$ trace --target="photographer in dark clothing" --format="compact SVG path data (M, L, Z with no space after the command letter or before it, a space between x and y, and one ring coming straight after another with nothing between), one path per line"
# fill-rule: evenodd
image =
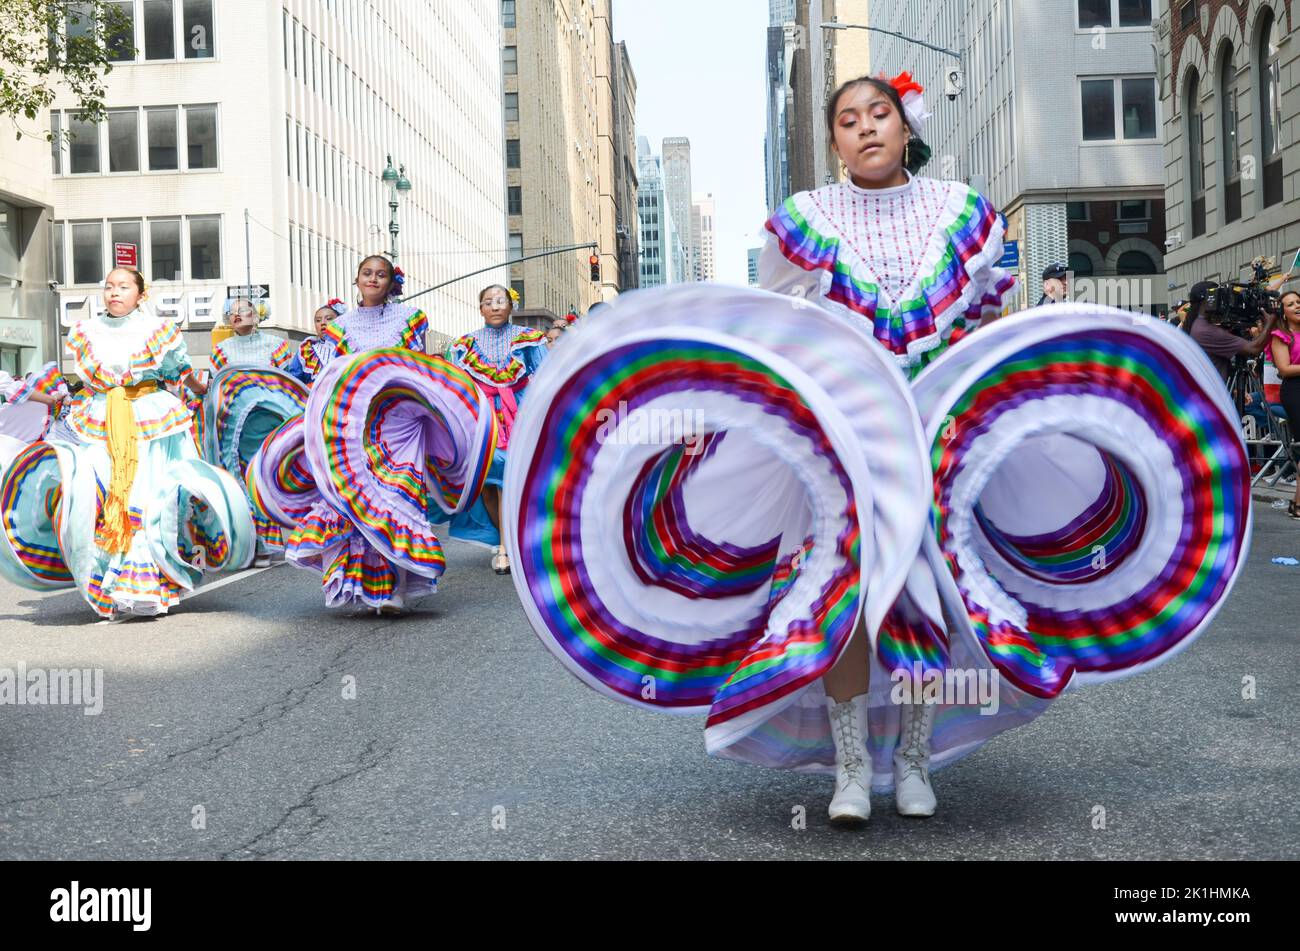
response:
M1252 357L1263 353L1268 344L1269 337L1276 325L1278 317L1276 312L1261 315L1263 321L1261 329L1254 336L1247 338L1234 334L1216 321L1217 317L1203 313L1206 299L1218 285L1209 281L1202 281L1192 287L1189 296L1189 316L1182 326L1206 353L1226 382L1230 374L1232 357Z

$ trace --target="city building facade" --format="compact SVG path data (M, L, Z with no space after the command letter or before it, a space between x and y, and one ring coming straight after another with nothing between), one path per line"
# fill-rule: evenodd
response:
M1166 176L1165 202L1169 249L1165 259L1173 292L1185 298L1187 288L1198 281L1250 279L1249 262L1258 257L1272 257L1281 271L1288 271L1300 247L1300 63L1300 4L1295 0L1229 2L1225 0L1173 4L1157 24Z
M794 48L793 40L795 0L769 0L769 24L767 32L766 79L765 181L767 205L770 214L790 193L789 182L789 138L786 113L788 59ZM787 31L792 34L787 40Z
M1067 263L1076 273L1072 293L1126 309L1156 312L1168 302L1168 279L1164 271L1165 201L1161 111L1155 64L1153 19L1160 15L1161 0L934 0L926 5L876 5L873 24L962 54L962 60L884 34L871 34L872 62L891 75L907 68L924 87L932 117L926 136L934 157L922 174L965 181L987 196L1008 218L1007 239L1019 250L1020 306L1036 303L1042 291L1041 273L1050 263ZM957 69L956 88L949 88L949 73Z
M411 293L505 259L499 1L475 0L450 5L431 0L339 0L335 3L181 0L164 4L126 0L135 54L124 48L107 80L108 120L98 127L79 122L70 100L59 100L49 114L50 130L74 136L47 157L53 172L53 255L60 282L60 316L64 328L95 310L101 278L116 260L136 260L150 282L152 307L182 324L200 366L228 287L250 284L270 290L270 325L300 336L310 330L313 311L332 296L354 301L354 271L365 254L390 251L390 188L382 179L390 153L413 185L399 202L398 258ZM421 298L435 347L477 324L476 286L508 275L504 266L473 281L459 282Z
M715 228L716 202L711 194L696 196L692 203L692 234L696 243L692 256L695 262L693 280L697 282L711 282L716 279Z
M640 218L638 206L638 145L635 127L636 99L636 81L626 44L620 41L614 46L616 65L615 109L614 118L614 152L617 254L619 290L635 289L639 286L640 270Z
M674 273L674 283L683 283L695 280L698 267L698 241L693 229L691 152L690 139L683 137L670 137L663 140L661 157L663 170L665 199L674 222L678 224L684 252L684 262L680 273Z
M748 250L747 255L748 260L747 265L747 282L749 286L759 286L758 263L762 248L753 248Z
M870 25L868 0L795 0L794 26L786 31L786 125L789 193L810 190L841 179L843 172L831 149L831 139L825 123L825 111L832 92L846 80L870 74L871 50L868 31L858 29L829 29L828 24Z
M521 257L568 245L594 242L597 248L547 256L511 265L511 282L528 308L557 314L582 313L593 304L617 293L619 278L616 210L613 53L609 0L558 0L543 4L500 0L502 59L505 95L505 158L510 256ZM593 282L588 261L593 254L599 258L600 278Z
M0 370L15 376L28 373L57 357L57 300L50 283L55 279L50 243L53 200L51 192L50 149L38 124L19 119L16 125L25 135L18 139L7 136L0 147Z
M640 229L639 287L650 287L682 282L686 266L687 252L665 196L664 183L661 158L653 153L649 142L644 136L637 139L638 157L638 191L637 200Z

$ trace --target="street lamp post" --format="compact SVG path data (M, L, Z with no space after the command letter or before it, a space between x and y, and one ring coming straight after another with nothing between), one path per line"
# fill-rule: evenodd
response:
M388 186L390 195L390 220L389 229L391 241L390 250L392 260L396 263L398 256L398 238L400 230L398 222L398 214L400 199L411 191L412 186L406 175L405 166L401 164L400 169L395 168L391 154L387 156L387 165L381 177Z

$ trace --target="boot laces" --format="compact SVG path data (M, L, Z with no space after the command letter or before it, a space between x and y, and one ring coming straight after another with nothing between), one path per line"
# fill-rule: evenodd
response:
M899 750L900 757L906 764L905 777L917 772L928 783L928 771L925 764L928 757L927 745L929 724L934 712L934 706L927 704L921 704L919 711L915 705L909 710L905 743Z
M850 701L836 705L833 719L834 727L838 735L842 758L840 765L845 776L844 787L851 781L862 785L860 772L865 762L861 754L864 742L858 729L858 719Z

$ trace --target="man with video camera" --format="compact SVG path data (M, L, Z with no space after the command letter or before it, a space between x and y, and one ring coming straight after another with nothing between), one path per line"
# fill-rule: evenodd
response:
M1189 315L1182 326L1207 354L1226 382L1230 377L1233 357L1253 357L1263 353L1279 317L1267 294L1243 297L1238 286L1202 281L1192 287L1189 296ZM1252 329L1263 320L1257 333Z

